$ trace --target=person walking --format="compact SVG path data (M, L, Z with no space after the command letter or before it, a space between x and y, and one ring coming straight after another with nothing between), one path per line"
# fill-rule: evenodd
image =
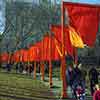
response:
M99 85L96 85L95 88L96 89L93 95L93 100L100 100L100 92Z
M66 78L67 84L71 87L72 87L73 77L73 64L70 64L66 70Z
M86 84L86 79L87 73L86 69L81 65L83 64L79 64L79 66L78 66L81 72L82 76L81 81L82 81L82 85L85 92Z
M92 67L89 72L89 76L90 84L91 93L92 97L95 91L95 89L94 89L96 84L98 84L98 73L95 67Z
M73 76L72 86L73 92L76 99L77 99L77 94L76 93L78 89L78 87L81 87L82 93L82 97L83 99L82 100L84 99L85 100L86 96L85 98L85 86L83 85L84 81L83 78L82 74L83 76L81 69L80 71L81 64L80 64L76 65L76 66L73 71L73 74L74 78ZM84 95L83 96L83 94L84 94Z

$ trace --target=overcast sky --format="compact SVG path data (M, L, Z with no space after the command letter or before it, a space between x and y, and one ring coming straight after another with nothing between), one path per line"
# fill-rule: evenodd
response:
M0 0L0 33L1 35L4 31L5 27L5 4L4 0Z
M83 3L96 4L100 4L100 0L63 0L66 1L72 2L70 1L77 2Z

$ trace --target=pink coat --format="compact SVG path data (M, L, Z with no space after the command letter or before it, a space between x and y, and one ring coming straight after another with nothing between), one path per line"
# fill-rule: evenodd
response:
M100 100L100 90L99 90L95 91L95 93L93 95L93 100Z

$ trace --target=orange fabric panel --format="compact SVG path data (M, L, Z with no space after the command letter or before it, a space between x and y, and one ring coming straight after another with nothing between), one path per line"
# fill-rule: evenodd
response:
M40 41L34 44L36 45L33 46L37 47L35 49L36 54L35 61L41 61L42 59L41 52L42 54L42 47L41 49L42 45L42 42Z
M37 47L33 45L33 46L30 47L28 51L29 61L32 61L30 62L35 61L39 60L38 57L39 56L38 53L38 47Z
M16 51L13 55L14 62L20 62L20 52L18 51Z
M77 32L81 37L84 43L91 47L95 45L94 44L96 39L96 34L98 30L98 26L100 17L99 18L100 10L100 6L86 4L72 3L64 2L64 7L66 10L68 14L69 20L69 22L70 26L74 27ZM90 38L91 35L91 40Z
M64 37L65 41L64 39L65 43L64 41L65 45L64 43L65 46L64 49L65 47L65 53L66 55L66 51L69 55L73 55L73 46L71 44L69 34L68 27L64 27L64 31L65 35L64 33L65 37L64 35L65 39ZM51 32L55 33L54 34L54 38L59 42L60 47L62 47L62 43L61 32L61 26L57 25L52 25L51 28Z
M7 53L2 53L0 57L1 57L1 60L0 58L1 62L8 62L9 60L9 54Z
M53 60L59 60L60 58L60 56L56 48L55 41L53 37L48 35L46 36L45 36L42 42L43 43L42 48L42 52L43 50L42 55L42 59L45 61L49 61L50 59Z
M29 56L28 58L29 54L28 56L28 50L24 50L23 52L22 59L23 62L28 62L29 60Z
M49 54L50 50L49 45L49 36L45 36L43 40L43 44L42 48L43 50L42 54L43 60L49 60Z
M20 55L20 62L23 62L24 51L26 50L22 49L20 51L19 49Z

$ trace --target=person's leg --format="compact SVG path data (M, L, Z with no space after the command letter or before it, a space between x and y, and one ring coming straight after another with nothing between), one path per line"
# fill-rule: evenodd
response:
M18 70L18 65L16 64L15 66L16 70L16 74Z
M83 80L82 83L82 87L84 90L85 92L85 88L86 87L85 83L86 85L85 80Z
M94 86L91 82L90 86L91 92L92 97L93 96L94 90Z
M75 82L73 82L72 88L73 92L73 96L76 100L77 98L76 93L76 89L77 83Z
M85 84L85 80L82 81L82 82L83 94L82 93L83 100L86 100L86 92L85 94L86 90L85 92L86 85Z
M9 72L11 72L12 66L12 64L9 64Z
M10 64L7 64L7 72L10 72L11 69L9 68L11 67Z
M5 69L8 73L8 64L6 64L6 69Z

